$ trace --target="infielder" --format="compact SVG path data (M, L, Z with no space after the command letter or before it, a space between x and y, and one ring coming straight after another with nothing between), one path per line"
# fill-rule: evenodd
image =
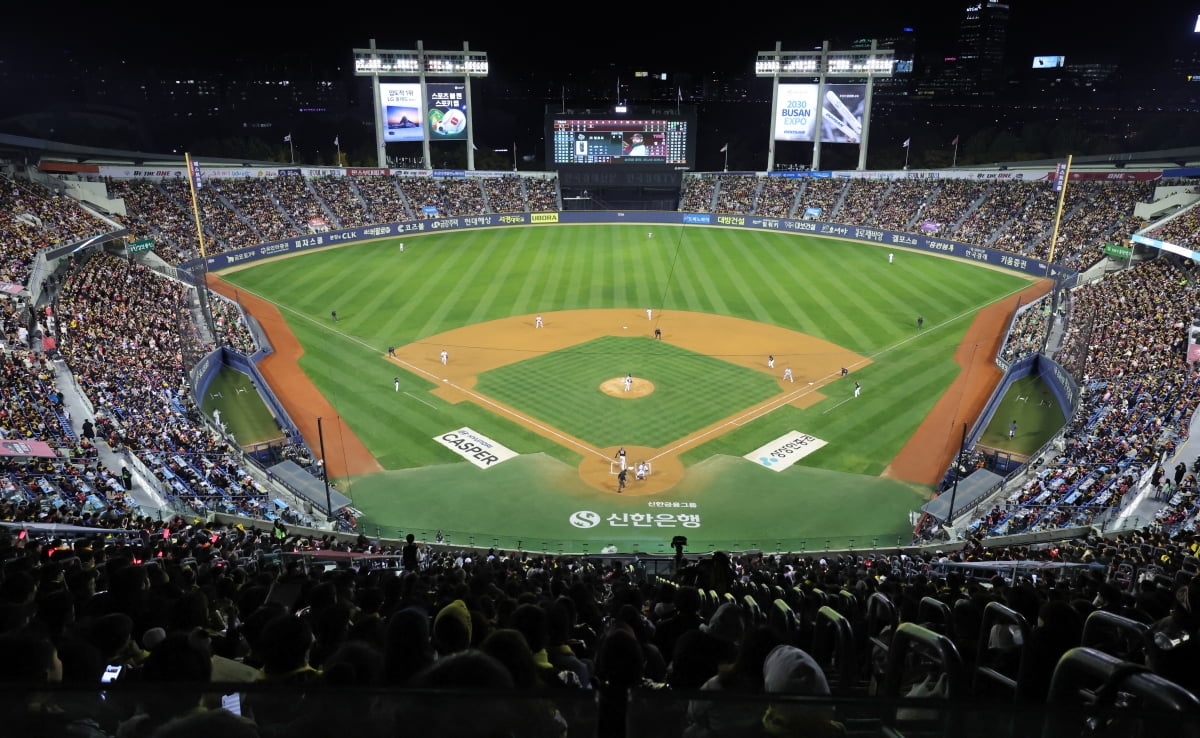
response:
M540 315L535 318L535 327L538 328L542 328L543 326L543 319Z
M442 350L440 354L441 363L446 366L448 359L448 353L446 350Z
M631 374L627 374L627 375L624 381L624 387L626 392L630 391L633 379Z
M769 355L768 358L768 367L773 369L775 360L773 356L773 355Z
M793 375L792 371L789 366L788 368L785 368L783 379L789 382L794 383Z

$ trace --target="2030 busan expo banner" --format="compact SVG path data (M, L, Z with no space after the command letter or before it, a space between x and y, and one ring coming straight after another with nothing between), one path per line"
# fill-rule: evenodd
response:
M818 100L819 84L779 84L778 89L778 106L775 112L775 139L782 141L813 141L819 133L821 143L861 143L866 87L861 84L827 84L823 95Z

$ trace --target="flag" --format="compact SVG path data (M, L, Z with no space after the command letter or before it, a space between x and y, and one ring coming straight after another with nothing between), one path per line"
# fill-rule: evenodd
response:
M677 98L680 103L683 99L683 97L681 87L677 87Z
M335 140L334 141L335 147L340 146L340 136L335 136Z
M958 146L959 142L959 137L957 134L952 141L951 144L953 146Z
M906 138L906 139L902 144L902 148L907 148L910 146L911 138Z
M290 133L283 138L284 142L289 142L289 144L292 140L292 137Z
M720 153L727 153L729 144L727 143L720 149Z

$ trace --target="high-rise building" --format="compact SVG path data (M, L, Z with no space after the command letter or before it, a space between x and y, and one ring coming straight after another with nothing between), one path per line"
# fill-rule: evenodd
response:
M958 39L957 60L965 78L975 80L982 88L991 88L1003 78L1008 25L1010 8L1007 3L996 0L983 0L967 7L961 25Z

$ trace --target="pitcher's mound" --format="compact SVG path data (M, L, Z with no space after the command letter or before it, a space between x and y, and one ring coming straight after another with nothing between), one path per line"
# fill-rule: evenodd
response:
M603 382L600 386L601 391L613 397L632 399L646 396L653 392L655 388L653 382L645 379L634 378L627 392L624 377L617 377Z

